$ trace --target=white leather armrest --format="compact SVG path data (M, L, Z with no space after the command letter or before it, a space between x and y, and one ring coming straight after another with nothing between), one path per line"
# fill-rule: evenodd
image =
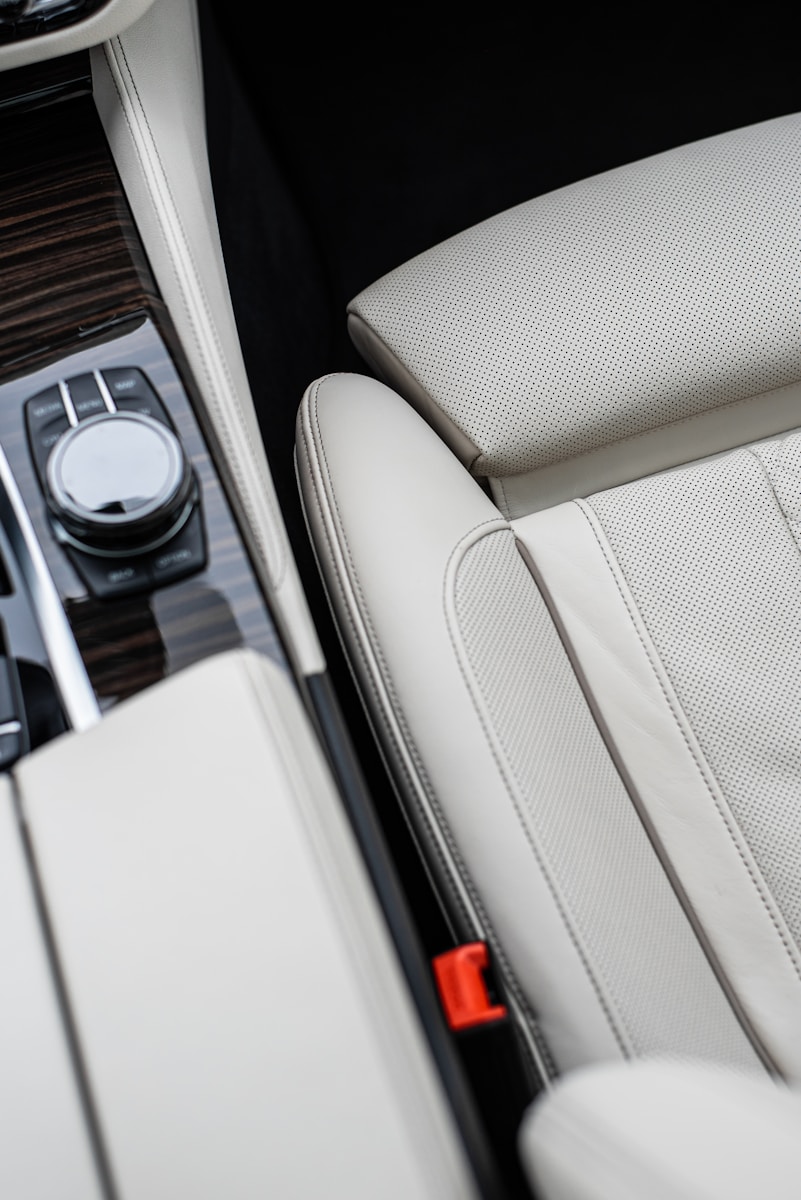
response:
M291 680L267 659L236 651L187 670L119 707L89 732L65 736L21 763L17 780L101 1132L120 1195L130 1198L190 1197L195 1200L260 1196L468 1197L474 1195L454 1130L361 860L323 757Z
M597 1067L568 1076L549 1094L532 1106L520 1134L521 1153L537 1196L545 1200L716 1200L753 1200L757 1195L776 1200L796 1200L801 1178L801 1094L762 1077L748 1076L707 1065L671 1062L643 1062Z
M91 1143L49 960L10 781L0 774L0 1098L0 1196L40 1200L57 1196L63 1200L100 1200L102 1189L96 1174Z

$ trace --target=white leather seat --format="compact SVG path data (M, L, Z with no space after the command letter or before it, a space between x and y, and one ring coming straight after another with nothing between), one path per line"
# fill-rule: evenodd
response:
M526 1115L520 1130L519 1149L536 1196L546 1200L749 1200L757 1195L776 1200L796 1200L801 1162L801 1091L776 1085L767 1078L754 1078L707 1064L639 1061L635 1063L596 1066L571 1073Z
M348 308L352 337L377 376L330 375L309 387L299 414L297 452L302 499L323 574L362 694L414 827L460 936L486 940L529 1051L549 1077L597 1062L675 1056L801 1081L801 432L801 260L801 117L791 116L696 143L580 183L501 214L423 254L368 287Z

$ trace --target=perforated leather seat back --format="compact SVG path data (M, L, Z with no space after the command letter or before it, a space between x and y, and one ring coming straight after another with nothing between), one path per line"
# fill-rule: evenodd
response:
M801 754L799 647L794 612L798 590L799 438L786 433L801 424L801 269L797 244L801 119L789 117L685 147L532 201L448 241L377 281L350 305L350 328L367 361L391 387L364 376L339 375L313 383L298 420L298 477L317 554L364 699L447 907L462 933L488 940L520 1028L548 1073L599 1060L669 1054L801 1076L801 875L798 870Z

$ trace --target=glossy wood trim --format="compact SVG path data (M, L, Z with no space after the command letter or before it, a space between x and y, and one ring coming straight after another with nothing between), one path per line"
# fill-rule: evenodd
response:
M7 117L0 124L3 169L0 179L0 374L6 374L17 364L49 355L52 348L80 338L86 331L122 315L158 303L158 291L128 207L91 98L81 97L68 102Z
M92 88L90 58L87 51L80 51L54 60L0 72L0 117L5 117L12 108L17 118L20 111L43 107L77 97L91 95Z

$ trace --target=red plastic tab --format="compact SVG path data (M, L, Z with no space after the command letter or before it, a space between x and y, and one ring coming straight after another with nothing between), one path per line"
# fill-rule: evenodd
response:
M505 1005L492 1005L483 975L489 964L487 946L482 941L459 946L433 959L432 964L437 986L447 1021L452 1030L459 1031L502 1019L508 1015Z

